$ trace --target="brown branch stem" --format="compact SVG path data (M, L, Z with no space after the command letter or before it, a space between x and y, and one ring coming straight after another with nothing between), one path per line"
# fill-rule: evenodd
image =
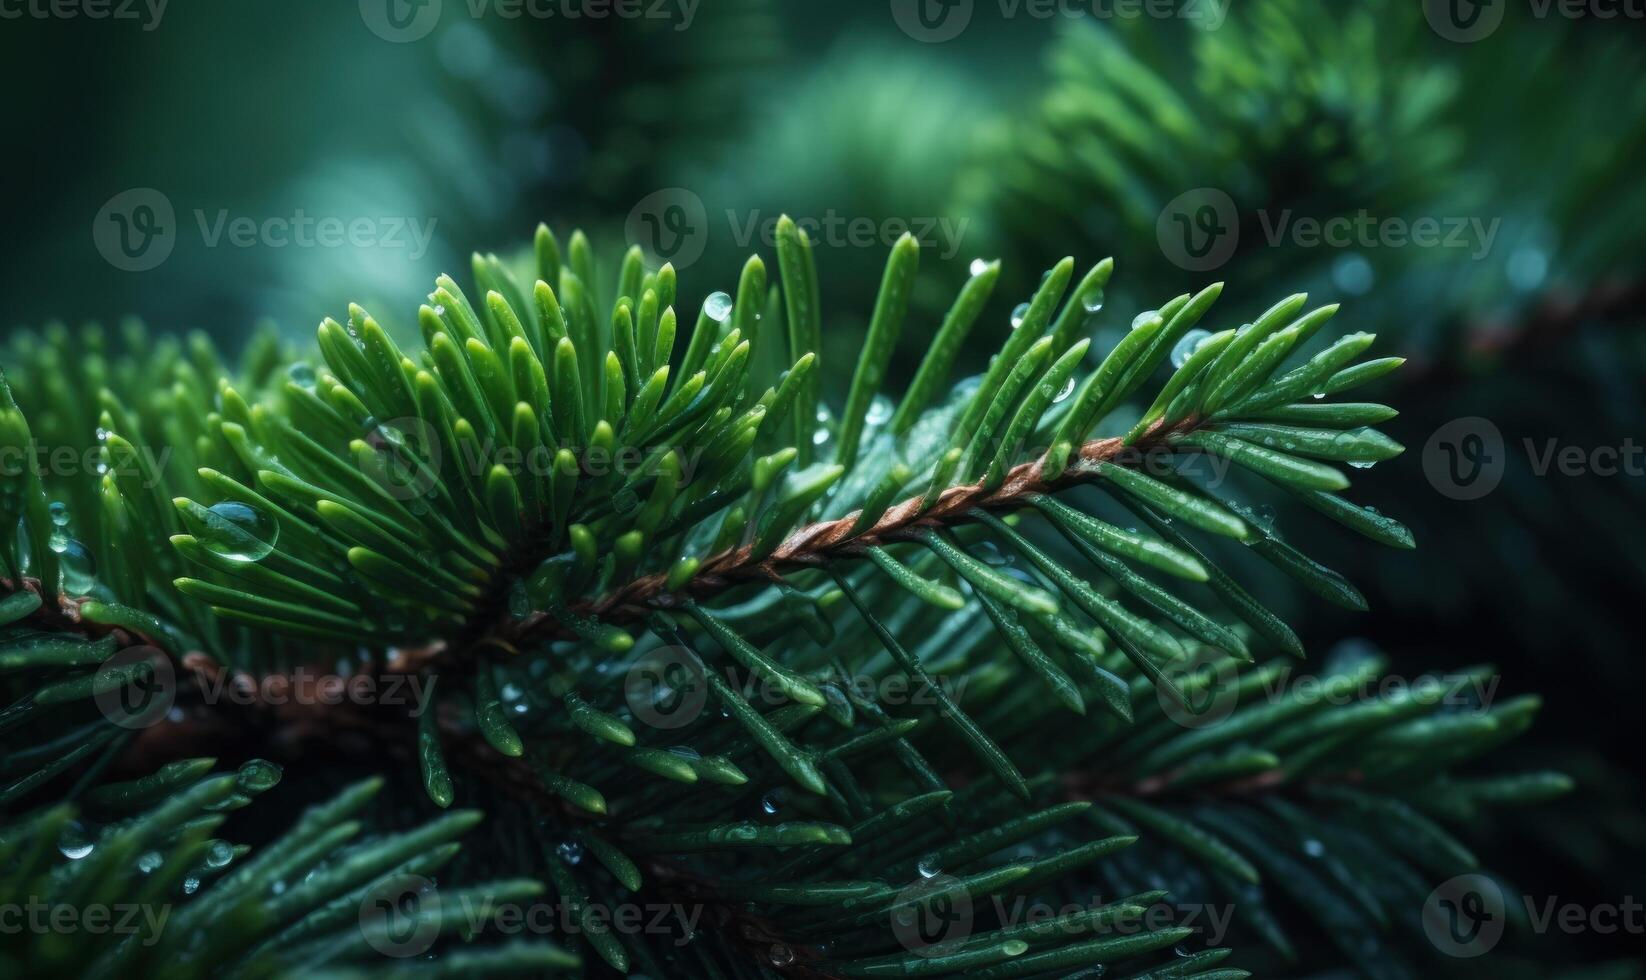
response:
M704 560L696 576L681 591L668 590L666 572L640 577L603 596L571 606L569 612L615 623L632 622L655 610L676 607L688 600L706 599L740 583L779 580L785 571L821 567L834 559L860 555L872 546L909 539L922 529L951 526L969 521L968 513L975 509L999 510L1019 507L1037 496L1089 481L1100 463L1120 461L1127 452L1144 452L1172 433L1190 429L1198 422L1189 419L1168 429L1157 423L1132 445L1117 437L1087 441L1078 448L1065 470L1055 477L1046 477L1044 456L1013 467L995 487L983 481L948 488L929 506L923 506L923 495L913 496L889 508L871 527L857 530L858 511L838 519L807 524L791 533L768 555L757 555L752 544L727 549ZM551 614L539 612L512 626L509 640L569 635Z

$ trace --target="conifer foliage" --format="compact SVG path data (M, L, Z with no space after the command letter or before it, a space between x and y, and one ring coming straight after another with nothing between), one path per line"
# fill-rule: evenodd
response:
M52 975L258 975L301 971L683 976L1059 976L1102 965L1106 976L1235 977L1230 945L1276 962L1296 958L1299 934L1329 937L1343 960L1387 976L1423 936L1416 914L1434 884L1477 865L1455 833L1486 806L1532 802L1566 788L1556 773L1473 779L1455 773L1528 727L1536 699L1463 704L1439 681L1381 687L1378 655L1310 650L1257 596L1268 577L1349 609L1366 605L1347 577L1312 560L1242 488L1270 483L1378 547L1413 548L1404 526L1345 497L1352 470L1402 452L1377 428L1395 409L1353 397L1396 367L1367 333L1331 338L1333 307L1295 295L1248 313L1219 308L1220 283L1140 312L1112 350L1090 348L1114 262L1049 269L980 379L949 377L961 348L984 343L999 263L975 263L913 378L896 391L886 375L921 257L912 237L894 245L856 364L819 363L827 307L806 233L785 219L773 258L750 257L733 289L682 312L675 272L630 251L607 282L584 235L561 242L545 227L517 261L476 255L468 288L442 276L417 314L413 346L357 306L319 326L317 359L293 358L264 336L231 368L205 343L52 328L12 344L0 393L0 522L1 683L0 893L81 908L96 903L166 909L165 921L125 935L7 932L0 965ZM282 765L260 759L219 765L212 745L159 736L206 716L271 734L296 721L267 703L306 669L422 692L418 700L312 706L301 725L370 740L381 775L270 821L287 829L252 849L233 840L235 810L273 808ZM502 935L458 911L554 901L577 927L548 936ZM695 910L689 928L624 928L602 909L659 900ZM1160 921L1156 908L1232 905L1231 937ZM1077 894L1088 903L1051 920L1012 921L993 900L1016 896L1063 905Z

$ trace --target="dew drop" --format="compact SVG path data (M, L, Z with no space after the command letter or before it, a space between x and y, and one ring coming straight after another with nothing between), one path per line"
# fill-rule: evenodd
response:
M1370 460L1353 460L1349 461L1349 466L1359 469L1364 469L1368 470L1374 467L1376 461Z
M237 780L248 791L258 793L266 791L279 783L282 775L282 768L272 763L258 758L242 764L237 773Z
M978 559L991 566L999 566L1007 564L1008 559L992 541L980 541L971 550Z
M64 837L59 843L58 850L66 857L72 860L80 860L93 852L96 843L87 835L85 826L78 821L74 821L65 826Z
M1094 289L1082 297L1082 307L1089 314L1095 314L1101 311L1104 305L1105 297L1103 289Z
M201 883L199 878L191 876L185 879L183 886L184 893L191 895L198 891Z
M1145 310L1137 315L1132 322L1131 329L1137 329L1150 320L1158 316L1158 310Z
M29 572L32 564L32 546L25 518L20 517L17 524L16 543L16 553L19 559L20 570L23 574Z
M96 584L96 571L95 560L84 544L74 539L66 539L60 548L56 544L54 535L53 550L59 552L62 588L67 592L81 595L88 594Z
M1075 387L1075 382L1072 377L1068 379L1063 387L1053 399L1054 403L1065 401L1073 392Z
M584 852L584 847L581 843L574 841L566 841L557 846L557 855L569 865L575 866L581 862Z
M149 851L138 857L137 866L140 871L146 874L151 873L160 867L163 863L163 856L157 851Z
M65 527L70 521L70 512L67 504L62 501L53 501L49 506L49 512L52 523L58 527Z
M1189 330L1177 343L1170 354L1173 367L1181 367L1193 354L1211 335L1209 331L1202 329Z
M933 855L924 856L918 863L917 868L918 873L924 878L929 879L934 877L941 873L941 868Z
M316 374L312 366L304 362L299 362L292 365L288 370L288 377L292 382L305 389L313 389L316 385Z
M813 445L821 446L828 442L830 438L830 432L825 428L819 428L813 434L812 439Z
M893 408L890 400L882 396L876 396L866 412L865 419L866 424L870 426L877 426L882 425L890 419L893 413Z
M208 508L205 518L205 533L200 540L211 551L231 561L240 562L256 562L271 554L278 540L279 528L275 519L258 508L238 501L222 501Z
M1334 285L1340 290L1351 295L1363 295L1370 291L1375 282L1375 274L1371 265L1365 257L1357 254L1348 254L1340 257L1333 263L1331 274Z
M774 791L763 796L761 800L761 805L762 811L769 815L774 815L778 813L781 808L781 795L779 791Z
M1511 284L1514 288L1524 291L1532 290L1541 285L1547 276L1549 265L1549 257L1543 250L1534 246L1520 246L1510 256L1506 265L1506 273Z
M1030 308L1030 304L1026 302L1019 304L1012 312L1010 322L1010 326L1014 330L1021 326L1025 319Z
M1325 847L1321 841L1314 839L1308 839L1303 842L1303 849L1310 857L1319 858L1325 854Z
M786 945L774 944L769 951L769 959L773 966L780 967L787 967L795 961L795 952Z
M226 866L234 857L234 847L225 841L215 841L209 849L206 858L207 867L220 868Z
M730 314L733 306L733 299L725 291L716 291L707 298L704 305L704 311L709 318L717 322L725 322Z
M988 265L987 261L980 257L972 259L969 268L970 275L974 276L978 276L984 273L987 269Z

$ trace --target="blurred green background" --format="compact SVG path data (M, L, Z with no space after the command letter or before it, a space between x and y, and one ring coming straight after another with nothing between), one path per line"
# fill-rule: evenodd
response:
M1646 578L1643 248L1646 244L1646 25L1623 4L1280 0L1145 2L680 0L500 2L496 0L173 0L94 19L90 7L3 5L0 50L14 80L2 159L8 232L0 274L4 331L139 316L158 330L205 330L232 351L265 319L302 351L320 319L357 300L406 337L436 273L465 274L471 253L523 248L538 220L589 232L613 275L625 236L681 268L684 304L733 287L742 261L782 212L813 222L824 298L825 359L854 360L889 243L906 227L923 239L922 278L895 367L905 380L974 259L1002 259L1005 273L973 347L991 351L1043 270L1062 256L1118 259L1107 304L1091 321L1101 355L1142 311L1211 280L1227 280L1223 316L1248 317L1292 290L1345 303L1339 328L1377 331L1380 349L1412 360L1377 396L1404 411L1388 429L1410 452L1357 479L1365 502L1405 519L1420 541L1416 554L1357 548L1323 535L1321 556L1364 588L1372 616L1281 600L1313 650L1353 636L1387 648L1407 675L1490 660L1503 668L1505 694L1539 690L1549 701L1529 752L1580 777L1582 792L1522 825L1499 827L1497 860L1529 890L1599 903L1646 892L1636 704L1645 679L1637 611ZM1634 936L1586 936L1580 960L1627 954ZM1577 467L1539 469L1548 448L1579 450ZM1461 487L1452 466L1462 461L1492 481Z

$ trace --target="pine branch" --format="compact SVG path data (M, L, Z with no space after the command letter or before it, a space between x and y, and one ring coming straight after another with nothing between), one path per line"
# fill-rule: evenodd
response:
M1351 334L1287 370L1282 367L1336 312L1292 295L1236 329L1194 332L1220 294L1219 285L1148 310L1081 381L1088 323L1114 266L1103 261L1076 283L1069 259L1049 270L982 380L940 389L999 272L976 268L899 406L879 393L919 251L909 238L895 247L839 426L818 429L817 294L809 241L789 221L780 225L780 288L767 291L760 259L746 264L735 303L706 303L683 355L675 356L674 272L626 255L609 320L599 312L588 241L540 232L529 292L496 257L476 257L481 305L443 276L422 313L422 367L360 308L320 329L325 368L280 376L265 348L236 383L203 351L129 373L100 391L96 453L109 472L63 486L72 506L52 507L37 473L10 474L0 506L25 532L0 548L5 567L92 597L47 605L24 593L3 611L24 626L0 640L0 665L19 672L5 724L31 734L11 798L31 798L72 768L119 751L87 704L98 687L139 682L137 669L97 677L117 648L148 638L204 689L228 682L298 683L292 667L349 658L350 670L426 677L433 700L417 707L288 711L253 702L245 726L272 739L329 732L363 736L415 777L436 807L482 793L601 858L585 865L547 849L530 867L575 908L615 892L695 896L725 932L711 957L745 957L770 942L772 963L822 975L972 969L1003 975L1115 962L1145 974L1182 929L1106 938L1098 923L1138 917L1160 894L1100 910L1052 947L1006 923L951 950L915 951L894 934L905 881L936 860L977 896L1043 888L1100 860L1132 868L1131 849L1168 846L1249 887L1283 859L1251 843L1281 831L1225 804L1235 797L1278 808L1298 789L1307 820L1404 801L1397 787L1475 759L1526 727L1535 703L1457 718L1428 696L1328 707L1289 690L1212 728L1172 720L1205 685L1190 662L1205 657L1249 700L1304 650L1290 629L1219 565L1216 547L1239 546L1326 600L1363 609L1357 589L1283 540L1273 520L1175 471L1135 465L1211 458L1290 491L1348 528L1385 545L1413 545L1402 525L1338 497L1349 478L1332 463L1386 460L1402 448L1369 426L1394 414L1383 406L1316 400L1382 377L1399 359L1357 361L1374 338ZM86 437L63 412L25 413L21 403L117 377L98 357L72 362L62 335L30 359L22 402L0 402L0 442L34 447L33 417L65 444ZM668 657L702 704L677 727L630 688ZM592 929L587 952L619 970L677 954ZM1125 436L1092 438L1168 361L1173 370ZM1088 485L1148 526L1129 530L1059 498ZM771 379L750 368L751 343L787 340L790 371ZM853 678L911 686L925 701L884 707ZM1381 663L1328 668L1337 689L1367 681ZM502 465L497 448L552 457L550 471ZM161 471L142 452L162 436L186 457ZM651 467L604 472L594 462L629 449ZM60 729L41 706L71 705L84 728ZM1456 812L1479 805L1470 792L1428 791ZM1048 710L1083 718L1045 738ZM162 397L137 399L153 377L178 379ZM1455 855L1422 814L1406 822ZM1009 841L1034 844L1022 860L995 855ZM59 634L48 648L32 644L35 624ZM416 420L418 439L382 420ZM213 400L201 372L223 371ZM1559 790L1546 780L1521 798Z

